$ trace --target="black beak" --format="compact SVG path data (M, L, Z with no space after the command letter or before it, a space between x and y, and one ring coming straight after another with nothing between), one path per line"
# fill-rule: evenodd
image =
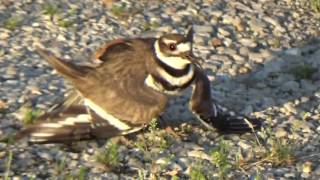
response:
M186 35L187 42L188 41L192 43L193 41L193 33L194 35L193 27L191 26L188 31Z
M193 27L191 26L188 31L185 37L187 38L185 39L189 42L191 42L191 52L188 52L187 56L193 64L202 69L202 68L201 64L205 61L201 58L195 57L192 52L193 35L194 34Z

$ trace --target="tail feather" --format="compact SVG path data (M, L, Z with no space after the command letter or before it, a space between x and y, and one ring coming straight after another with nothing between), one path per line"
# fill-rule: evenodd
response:
M92 68L88 66L81 65L77 65L57 57L49 51L39 48L41 47L36 47L36 49L37 53L41 56L47 61L61 74L70 80L74 81L78 81L85 77L85 76Z
M15 135L15 139L18 140L25 138L27 138L30 143L44 144L51 143L69 143L75 141L87 140L96 139L106 139L111 137L116 136L122 133L120 130L110 124L105 120L100 117L92 111L88 111L85 106L77 105L72 105L62 111L57 111L62 107L53 108L53 111L47 113L40 117L39 121L44 120L51 120L50 122L46 121L35 124L30 125L23 129Z
M66 143L77 140L88 140L92 138L92 132L91 124L88 119L88 122L78 123L71 120L67 118L66 120L54 122L48 122L40 123L28 126L27 127L16 134L15 139L19 140L20 139L27 137L29 142L32 143Z

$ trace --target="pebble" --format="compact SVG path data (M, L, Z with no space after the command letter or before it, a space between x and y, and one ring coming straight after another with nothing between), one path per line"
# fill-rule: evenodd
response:
M263 34L263 32L265 28L265 24L262 23L262 21L255 19L253 19L248 22L248 23L250 27L250 28L254 33L259 34Z
M251 39L245 38L241 38L243 39L239 39L239 41L243 46L253 48L257 46L257 44Z
M261 54L262 53L251 52L250 51L248 55L251 60L258 63L262 63L264 58Z
M308 161L306 162L304 162L302 166L303 166L302 169L304 173L310 173L312 170L312 162Z
M237 145L241 147L241 148L245 150L248 150L253 146L243 141L239 141Z
M282 128L278 128L280 129L277 129L275 135L277 138L281 138L287 136L288 134L288 132Z
M212 33L213 31L213 27L209 25L200 25L202 26L198 25L194 25L193 27L195 32L200 34L203 33Z
M218 38L213 38L211 41L212 46L214 47L218 47L222 45L222 41Z
M222 28L218 28L218 34L219 32L222 36L227 37L228 37L232 34L226 30Z

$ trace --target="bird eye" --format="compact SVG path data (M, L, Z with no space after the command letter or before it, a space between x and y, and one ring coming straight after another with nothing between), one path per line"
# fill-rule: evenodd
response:
M177 49L177 45L173 43L169 45L169 49L172 51L173 51Z

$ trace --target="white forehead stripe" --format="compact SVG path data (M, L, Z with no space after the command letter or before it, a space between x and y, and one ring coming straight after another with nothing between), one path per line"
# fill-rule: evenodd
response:
M178 41L174 40L164 38L162 39L164 43L168 45L174 43L178 43L176 42Z
M105 120L111 125L115 127L120 130L128 130L132 128L126 124L112 115L108 113L102 108L89 99L85 99L84 104L94 111L96 113Z
M185 42L187 43L182 43L178 44L177 49L179 52L187 52L191 50L191 43L189 42Z
M184 69L186 66L187 65L191 63L189 60L181 57L175 56L165 56L161 51L159 45L159 41L157 40L154 44L155 52L158 59L167 65L175 69Z

